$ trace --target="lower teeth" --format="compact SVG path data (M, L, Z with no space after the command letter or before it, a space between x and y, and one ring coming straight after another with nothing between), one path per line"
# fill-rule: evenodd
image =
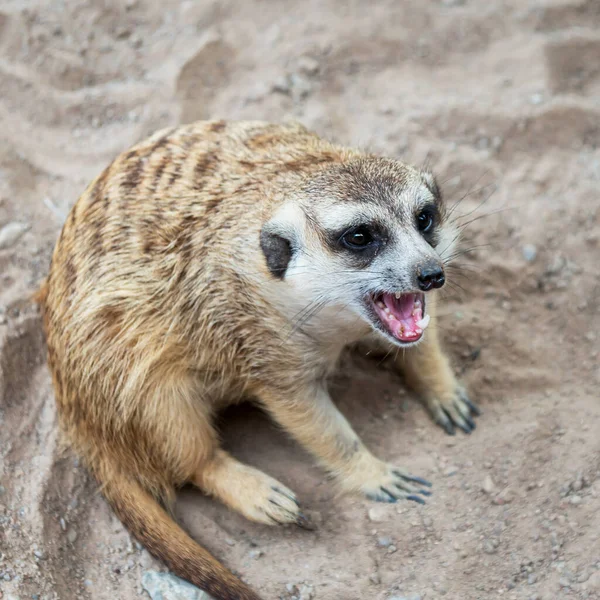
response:
M430 315L428 314L415 324L417 327L423 330L427 327L430 321Z

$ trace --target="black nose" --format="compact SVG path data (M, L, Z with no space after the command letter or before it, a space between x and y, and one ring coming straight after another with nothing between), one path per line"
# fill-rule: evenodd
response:
M439 265L435 264L436 265L427 265L418 268L417 275L419 288L423 291L428 291L435 288L439 288L443 286L445 282L445 277L443 269Z

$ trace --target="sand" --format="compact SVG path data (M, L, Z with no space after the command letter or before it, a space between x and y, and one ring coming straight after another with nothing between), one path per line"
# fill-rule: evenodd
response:
M434 481L435 493L428 505L376 505L357 497L336 498L334 489L305 453L253 409L229 413L223 427L226 443L236 455L276 476L295 490L319 527L313 532L255 526L190 489L181 493L177 513L193 535L267 598L291 598L304 585L303 597L319 600L387 599L396 595L431 600L600 598L600 194L600 3L596 0L291 1L145 2L133 0L81 1L4 0L0 5L0 230L0 285L0 598L51 600L138 598L143 573L161 566L133 542L105 504L76 458L61 449L39 315L28 297L44 275L64 217L88 182L119 152L160 127L203 118L298 120L329 138L421 164L427 161L439 176L447 199L467 225L459 270L450 274L440 327L453 362L484 411L472 436L449 437L434 425L397 376L378 362L347 356L333 387L334 398L374 452Z

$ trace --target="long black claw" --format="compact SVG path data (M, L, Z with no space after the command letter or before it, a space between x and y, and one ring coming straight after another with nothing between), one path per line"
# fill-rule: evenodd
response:
M432 487L432 483L422 478L414 476L402 476L398 471L394 471L395 474L399 476L408 481L416 483L423 485L427 487Z
M410 500L416 502L420 504L426 504L425 500L424 500L419 496L414 495L410 495L405 497L407 498L405 499Z
M428 497L432 495L432 491L431 493L430 491L421 489L419 492L420 494L425 496Z
M456 423L459 428L467 434L469 434L472 432L472 428L471 428L466 424L459 422L460 423Z
M475 428L476 430L476 424L474 420L470 417L465 417L465 420L471 429L472 432Z
M296 525L297 525L302 528L307 530L311 530L311 531L316 529L316 527L303 513L299 513L297 518L296 521Z
M397 502L397 497L393 494L387 489L385 487L381 486L380 488L388 497L389 495L389 500L385 500L388 502L393 503Z
M301 506L300 505L297 499L289 494L285 492L276 486L271 486L271 489L277 493L278 493L286 497L294 502L297 506Z
M453 424L450 420L446 418L445 420L443 419L438 419L437 422L445 431L448 435L450 435L454 436L456 432L455 433L455 428Z
M463 393L462 398L462 399L467 405L471 411L475 416L480 416L482 413L481 409L474 403L465 395Z

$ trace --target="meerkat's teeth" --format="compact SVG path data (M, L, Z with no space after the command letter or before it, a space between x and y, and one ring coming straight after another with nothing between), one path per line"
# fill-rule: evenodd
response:
M398 299L400 299L401 295L399 292L396 292L395 294L395 298Z
M427 315L420 320L421 321L416 322L416 326L421 329L424 330L428 325L430 321L430 316L428 313Z
M384 310L387 315L391 315L390 310L387 306L385 306Z
M383 308L381 309L385 309L385 307L384 303L380 300L379 299L376 303L378 307Z

